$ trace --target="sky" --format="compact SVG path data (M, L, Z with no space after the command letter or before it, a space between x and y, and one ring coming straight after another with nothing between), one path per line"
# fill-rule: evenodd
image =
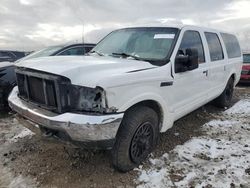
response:
M24 50L29 51L40 49L47 46L81 41L84 33L84 41L96 43L103 37L111 31L118 28L126 27L140 24L157 23L163 24L174 23L180 23L192 25L204 26L235 33L239 39L243 50L250 50L250 0L149 0L81 0L0 0L0 49Z

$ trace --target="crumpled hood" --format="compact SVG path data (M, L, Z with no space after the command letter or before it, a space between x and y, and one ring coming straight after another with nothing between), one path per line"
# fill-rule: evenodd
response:
M72 84L85 86L90 87L94 87L99 86L100 82L105 79L112 78L117 75L121 75L128 74L128 72L152 68L157 67L147 62L120 58L97 56L56 56L52 57L45 57L27 60L16 63L16 66L21 67L32 69L36 69L37 70L64 76L71 80Z

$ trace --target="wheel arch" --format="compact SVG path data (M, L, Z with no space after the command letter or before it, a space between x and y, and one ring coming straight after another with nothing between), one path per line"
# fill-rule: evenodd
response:
M144 100L139 102L138 102L129 107L125 112L137 106L145 106L150 108L154 110L157 114L159 121L159 130L161 130L163 125L164 115L164 111L162 107L159 102L158 102L154 100Z
M144 93L140 95L132 98L128 101L122 106L119 109L120 112L125 112L129 109L137 105L145 105L154 109L158 112L160 112L160 121L159 128L160 132L165 132L165 131L173 126L174 118L173 113L170 106L167 98L165 99L155 93Z
M233 79L234 85L234 87L237 83L236 82L236 73L232 73L228 80L231 78Z

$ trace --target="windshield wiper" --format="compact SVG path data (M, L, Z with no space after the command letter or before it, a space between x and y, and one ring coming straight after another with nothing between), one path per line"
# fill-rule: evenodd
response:
M104 54L100 52L96 51L90 51L88 54L96 53L97 54L100 56L104 56Z
M116 55L120 56L125 57L125 58L130 57L136 60L142 60L142 59L138 57L131 54L128 54L123 52L121 53L112 53L112 55Z

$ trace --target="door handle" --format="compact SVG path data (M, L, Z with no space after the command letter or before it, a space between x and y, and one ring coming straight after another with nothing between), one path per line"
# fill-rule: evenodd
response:
M206 70L202 72L204 73L202 74L206 74L207 77L208 75L208 70Z

